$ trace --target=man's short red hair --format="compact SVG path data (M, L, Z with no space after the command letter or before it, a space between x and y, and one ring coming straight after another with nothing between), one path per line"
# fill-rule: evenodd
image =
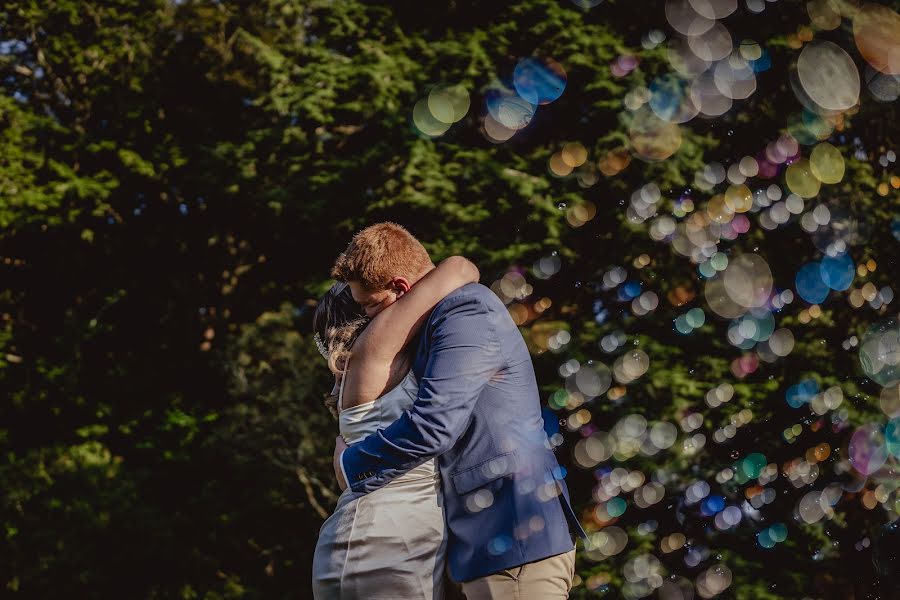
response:
M383 222L369 226L356 234L346 249L337 259L331 271L331 276L340 281L359 281L365 288L373 290L386 288L394 277L404 277L414 283L432 264L430 257L420 242L402 226L391 222Z

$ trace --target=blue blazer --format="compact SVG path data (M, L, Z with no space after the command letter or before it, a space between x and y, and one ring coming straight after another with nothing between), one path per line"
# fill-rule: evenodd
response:
M441 476L448 533L448 561L451 577L462 582L569 551L574 547L570 532L586 537L572 508L562 472L544 431L539 395L530 356L523 339L505 307L491 290L479 284L469 284L451 293L433 311L423 328L413 368L420 386L415 404L390 426L345 449L341 460L352 492L370 493L427 459L436 457Z

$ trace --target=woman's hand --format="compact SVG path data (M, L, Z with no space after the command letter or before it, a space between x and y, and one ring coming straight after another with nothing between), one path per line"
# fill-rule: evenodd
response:
M440 264L440 268L446 268L454 277L458 277L462 285L469 283L477 283L480 279L480 272L473 262L462 256L455 255L444 259Z

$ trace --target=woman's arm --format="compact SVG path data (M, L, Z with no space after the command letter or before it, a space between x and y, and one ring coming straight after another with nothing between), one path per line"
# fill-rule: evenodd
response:
M359 404L374 400L390 387L392 371L407 344L413 339L434 307L452 291L466 284L478 281L480 274L476 266L463 257L453 256L442 261L439 266L429 272L406 293L374 317L353 345L350 366L346 375L345 392L350 404Z

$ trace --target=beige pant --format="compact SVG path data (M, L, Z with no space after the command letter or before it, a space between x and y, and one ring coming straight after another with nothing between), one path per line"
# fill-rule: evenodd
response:
M461 584L466 600L567 600L573 582L575 566L575 549L569 552L509 569Z

